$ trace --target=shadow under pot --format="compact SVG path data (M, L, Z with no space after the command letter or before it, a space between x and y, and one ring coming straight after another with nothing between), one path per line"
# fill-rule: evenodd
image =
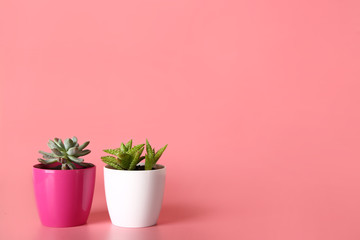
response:
M70 170L62 170L48 169L42 164L33 165L33 179L35 196L39 215L42 224L49 227L68 227L86 224L91 208L94 190L96 169L94 165L90 164L91 166L86 168Z
M104 177L106 200L108 209L112 224L122 227L135 228L146 227L151 226L156 224L160 213L162 203L165 184L166 168L161 165L156 165L154 170L118 170L105 165L104 170Z

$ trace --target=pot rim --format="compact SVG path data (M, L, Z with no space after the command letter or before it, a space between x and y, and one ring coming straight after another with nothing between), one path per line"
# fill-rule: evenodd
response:
M91 163L86 163L91 165L91 166L86 168L72 169L63 170L59 169L50 169L42 168L40 167L45 165L41 163L40 163L38 164L33 165L33 169L38 171L55 172L69 172L69 171L73 172L84 171L96 168L96 166L95 165Z
M127 170L115 169L111 167L108 165L104 166L104 170L106 169L108 170L124 172L130 172L128 173L133 172L133 173L150 172L154 172L166 170L166 166L159 164L154 165L160 168L148 170ZM139 164L142 165L144 164Z

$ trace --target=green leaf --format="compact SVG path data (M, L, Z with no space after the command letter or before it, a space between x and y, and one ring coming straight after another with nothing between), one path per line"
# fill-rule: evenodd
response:
M127 152L128 154L133 155L134 154L141 149L144 145L145 144L140 144L135 146Z
M156 163L162 155L166 148L167 148L167 143L165 146L157 151L154 158L155 160L155 165Z
M151 146L146 138L146 151L149 152L152 150Z
M64 140L65 150L69 150L72 146L73 148L74 143L70 138L68 138Z
M78 140L76 136L75 135L72 139L72 140L74 143L75 145L78 141Z
M102 156L101 159L104 160L110 161L117 162L117 158L112 156Z
M92 151L88 150L82 150L84 151L80 151L74 155L77 157L82 156L84 156L90 153Z
M60 157L61 156L63 156L63 152L62 154L58 149L55 148L50 150L56 155Z
M74 156L69 155L68 158L72 161L76 162L77 163L85 161L83 160L85 159L78 158Z
M142 148L138 151L135 154L132 160L130 165L129 170L134 170L139 162L142 160L141 157L140 157L144 149L144 147Z
M50 153L42 151L39 151L39 153L43 155L44 158L48 159L52 158L56 158L56 155L54 153Z
M118 163L115 157L109 156L104 156L106 157L101 157L102 161L112 167L116 169L123 170L121 166Z
M126 145L127 150L130 150L132 147L132 138Z
M119 158L117 159L119 164L122 168L126 170L129 169L130 165L132 161L132 158L130 157L126 158L120 159Z
M78 153L79 151L80 150L76 147L73 147L71 148L67 151L68 156L69 155L74 155Z
M63 164L62 165L61 170L67 170L68 168L67 164L65 163Z
M53 144L54 143L57 147L57 149L62 150L64 148L58 141L59 139L58 138L54 138Z
M72 169L76 169L76 167L73 163L69 161L70 162L65 163L67 164L68 168L74 170Z
M148 155L150 160L152 160L154 158L154 154L155 154L152 149L150 144L149 143L147 139L146 140L146 151Z
M57 158L49 159L44 159L38 158L38 161L43 164L50 164L58 161L58 159Z
M56 156L52 157L48 156L43 156L42 158L47 160L52 159L58 159L60 158Z
M65 146L62 140L58 138L55 138L55 142L56 140L59 146L60 145L61 148L64 149L65 149Z
M127 150L126 146L122 143L121 142L120 150L123 152L127 152Z
M121 160L125 160L131 157L132 156L126 153L121 153L118 155L116 156Z
M89 145L90 141L88 141L86 142L81 145L80 144L79 150L83 150L85 148Z
M59 147L56 143L51 140L49 140L48 145L49 148L52 149L56 149L60 150L62 148L59 148Z
M145 170L151 170L153 166L152 162L150 161L152 160L150 160L148 155L145 155Z
M120 149L121 148L116 148L118 149L110 149L102 150L105 152L113 155L118 156L122 153Z
M47 160L52 159L57 159L60 157L55 156L51 157L49 156L45 156L45 154L42 158Z

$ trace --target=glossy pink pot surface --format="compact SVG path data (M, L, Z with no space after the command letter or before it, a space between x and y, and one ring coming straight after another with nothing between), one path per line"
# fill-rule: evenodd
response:
M95 181L95 174L96 170L95 166L88 168L72 170L63 170L41 169L42 164L38 164L33 167L34 190L40 219L43 225L51 227L68 227L82 225L86 223L91 207L93 197Z

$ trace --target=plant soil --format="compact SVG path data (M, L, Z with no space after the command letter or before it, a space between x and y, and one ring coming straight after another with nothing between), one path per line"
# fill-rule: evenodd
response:
M133 170L124 170L127 171L143 171L145 170L145 166L143 165L137 165L135 169ZM164 167L160 165L157 165L150 170L153 170L160 169ZM108 165L105 167L112 169L116 169Z

